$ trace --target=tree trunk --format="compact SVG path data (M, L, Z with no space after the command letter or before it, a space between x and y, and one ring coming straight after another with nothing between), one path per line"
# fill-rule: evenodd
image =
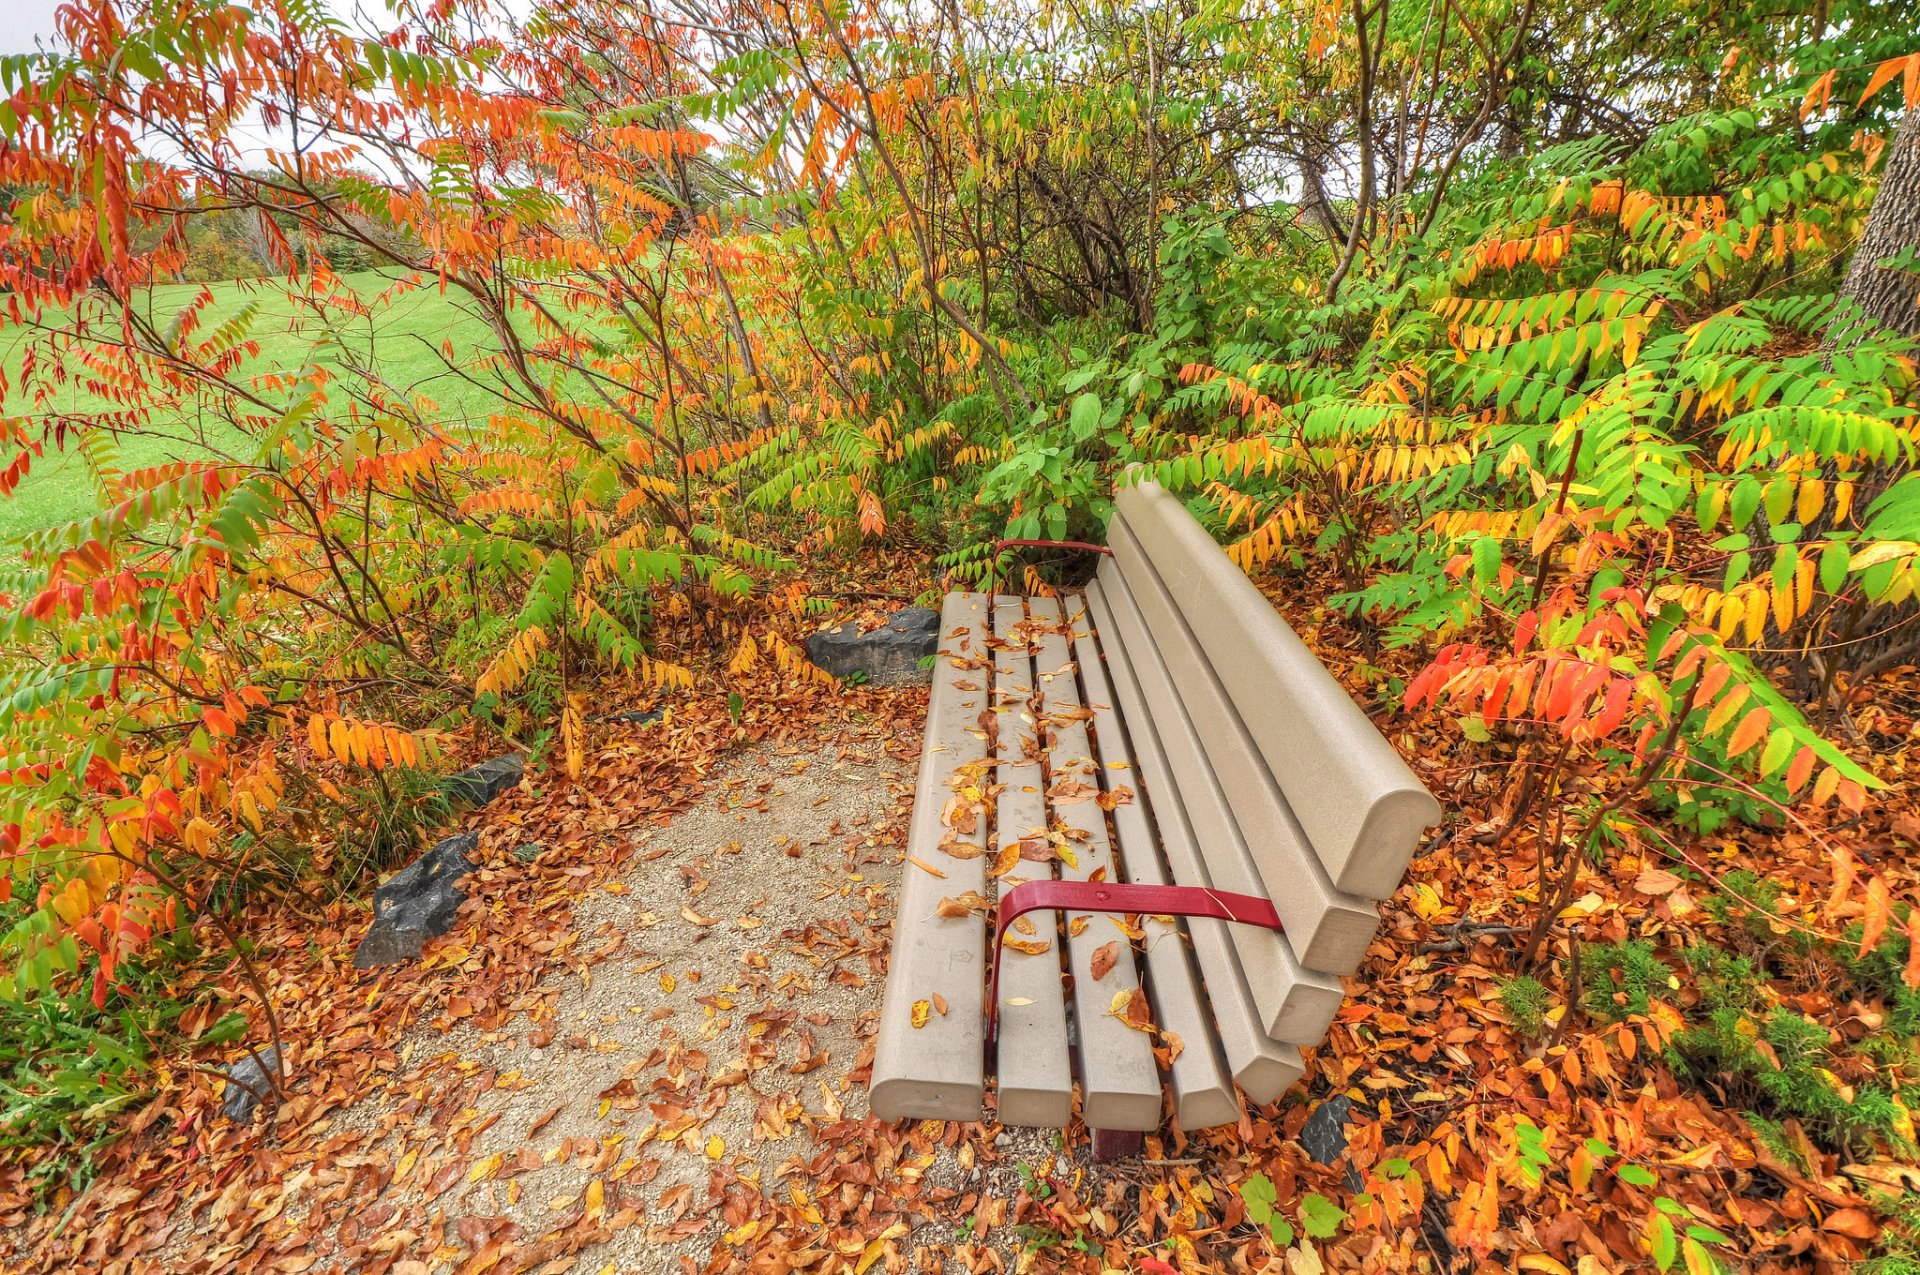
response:
M1920 249L1920 109L1908 110L1885 156L1882 181L1872 205L1865 231L1854 252L1841 295L1858 303L1867 318L1909 336L1920 337L1920 266L1908 261L1906 270L1880 268L1876 263L1901 253ZM1828 337L1829 344L1849 345L1858 337L1836 330L1849 321L1843 316Z

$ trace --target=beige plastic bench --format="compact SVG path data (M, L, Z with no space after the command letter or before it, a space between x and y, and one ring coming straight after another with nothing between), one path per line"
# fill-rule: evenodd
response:
M1084 593L1060 598L954 593L943 600L942 631L872 1078L871 1109L883 1119L982 1120L991 1076L1002 1125L1067 1127L1078 1103L1098 1155L1122 1154L1165 1120L1164 1079L1178 1126L1189 1131L1238 1121L1242 1095L1264 1105L1302 1076L1300 1047L1321 1041L1380 922L1376 901L1391 895L1439 806L1365 715L1180 502L1153 483L1118 490L1105 559ZM988 1004L996 921L1003 930L997 1006ZM1150 1031L1132 1006L1139 995L1150 1010ZM1141 894L1137 887L1197 887Z

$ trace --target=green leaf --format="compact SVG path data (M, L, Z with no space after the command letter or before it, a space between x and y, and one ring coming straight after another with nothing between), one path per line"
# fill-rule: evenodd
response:
M1643 1166L1632 1163L1624 1163L1616 1168L1616 1177L1630 1185L1644 1188L1653 1186L1657 1180L1656 1175Z
M1665 1215L1655 1215L1648 1228L1651 1254L1659 1270L1663 1272L1670 1270L1678 1254L1676 1236L1671 1222Z
M1097 394L1089 392L1078 395L1073 402L1070 412L1069 425L1072 436L1076 442L1085 441L1098 429L1101 412L1101 400Z
M1474 541L1472 548L1472 560L1475 583L1483 587L1492 586L1498 579L1502 556L1500 542L1491 536L1484 536Z
M1818 570L1819 581L1823 589L1830 594L1838 593L1845 581L1851 559L1850 549L1844 542L1835 541L1827 544L1822 550Z
M1347 1213L1333 1202L1318 1194L1309 1194L1301 1202L1300 1216L1303 1228L1310 1237L1317 1239L1327 1239L1336 1234L1341 1223L1346 1220Z

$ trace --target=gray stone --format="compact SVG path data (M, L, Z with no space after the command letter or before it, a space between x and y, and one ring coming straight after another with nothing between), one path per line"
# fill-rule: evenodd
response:
M633 710L604 715L599 720L607 723L636 726L645 726L657 723L663 719L665 714L663 708L650 710Z
M502 793L518 785L526 771L524 754L513 753L490 759L443 779L442 788L451 799L483 807Z
M939 643L939 612L926 608L909 606L896 613L884 626L862 634L855 622L815 634L807 639L807 653L812 663L838 678L863 673L869 682L879 684L929 683L931 670L921 664L937 652Z
M1332 1097L1315 1108L1302 1129L1299 1140L1302 1147L1317 1164L1330 1166L1349 1149L1346 1126L1352 1103L1350 1098L1342 1094ZM1349 1165L1347 1175L1349 1183L1355 1191L1360 1188L1360 1175Z
M464 895L458 883L475 865L471 857L478 845L478 832L468 832L444 839L377 889L374 900L375 919L367 935L355 950L354 967L368 969L417 958L427 940L445 933L451 927Z
M227 1119L240 1123L249 1123L261 1101L273 1094L273 1078L279 1070L279 1050L270 1046L244 1056L229 1067L226 1072L228 1078L222 1101L222 1113Z

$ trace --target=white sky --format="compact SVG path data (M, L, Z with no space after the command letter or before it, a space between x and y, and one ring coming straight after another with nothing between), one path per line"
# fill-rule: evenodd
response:
M55 28L54 15L62 0L0 0L0 54L28 52L34 50L36 39L51 40Z

